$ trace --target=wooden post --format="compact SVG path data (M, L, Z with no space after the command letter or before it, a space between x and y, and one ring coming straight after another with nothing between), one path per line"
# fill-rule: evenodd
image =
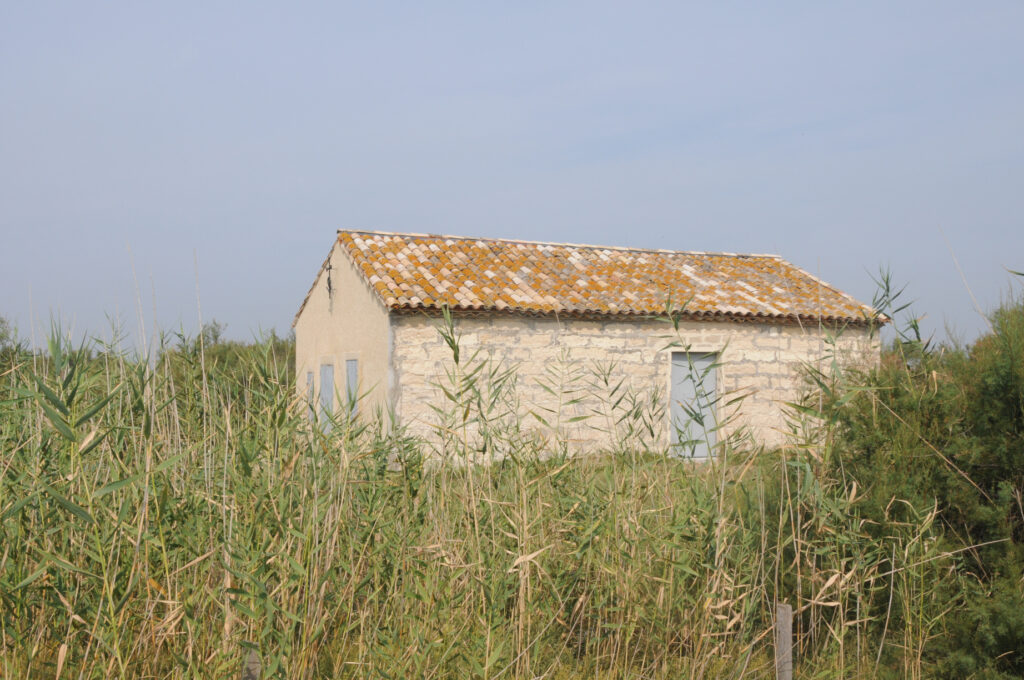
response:
M250 649L243 663L241 675L241 680L259 680L262 668L260 658L255 649Z
M775 635L775 664L777 680L792 680L793 674L792 647L792 605L778 602L776 610Z

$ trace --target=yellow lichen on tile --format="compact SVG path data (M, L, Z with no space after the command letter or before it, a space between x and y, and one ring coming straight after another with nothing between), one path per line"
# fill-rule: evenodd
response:
M654 315L664 312L669 300L688 315L767 320L817 320L862 323L873 314L872 309L776 256L651 250L424 235L350 231L339 231L338 241L387 306L395 310L436 309L445 303L457 310L498 310L545 314L555 313L592 316Z

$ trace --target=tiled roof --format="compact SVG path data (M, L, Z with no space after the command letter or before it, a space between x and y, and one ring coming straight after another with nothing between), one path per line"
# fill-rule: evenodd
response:
M439 310L444 304L457 311L506 312L592 316L656 315L664 312L669 298L691 318L718 317L740 320L817 321L864 323L873 310L777 256L668 251L428 235L339 230L338 242L390 310Z

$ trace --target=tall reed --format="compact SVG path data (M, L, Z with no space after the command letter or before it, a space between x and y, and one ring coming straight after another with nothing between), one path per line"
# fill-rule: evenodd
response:
M435 444L410 439L383 415L359 421L338 416L330 429L313 425L272 342L243 349L238 367L209 362L209 352L183 339L150 363L91 346L73 347L55 333L45 360L14 360L0 386L0 677L236 677L251 650L259 656L262 677L300 678L773 677L771 629L776 601L795 606L798 671L807 676L875 677L880 645L912 675L921 673L921 650L933 628L930 582L947 577L933 540L933 514L896 513L881 526L868 527L859 510L862 491L832 474L820 433L795 423L792 445L767 452L742 439L725 439L711 464L696 464L645 445L660 413L648 394L624 394L598 366L551 374L550 390L565 396L560 412L537 412L554 434L545 440L518 421L515 368L461 353L452 325L440 327L451 339L452 359L440 380ZM580 458L557 436L580 390L607 390L611 404L593 420L619 434L619 449Z

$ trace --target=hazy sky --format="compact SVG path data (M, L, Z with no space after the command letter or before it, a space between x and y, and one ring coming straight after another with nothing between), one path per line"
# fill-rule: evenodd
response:
M939 337L948 324L969 340L983 328L952 255L982 307L989 310L1015 284L1005 268L1024 270L1024 2L696 3L213 3L37 3L0 4L0 312L26 336L58 316L76 332L110 336L110 318L136 333L139 297L148 332L197 326L197 279L203 317L227 323L229 337L248 338L259 328L286 331L339 227L348 227L690 250L774 252L868 302L875 291L871 275L887 265Z

